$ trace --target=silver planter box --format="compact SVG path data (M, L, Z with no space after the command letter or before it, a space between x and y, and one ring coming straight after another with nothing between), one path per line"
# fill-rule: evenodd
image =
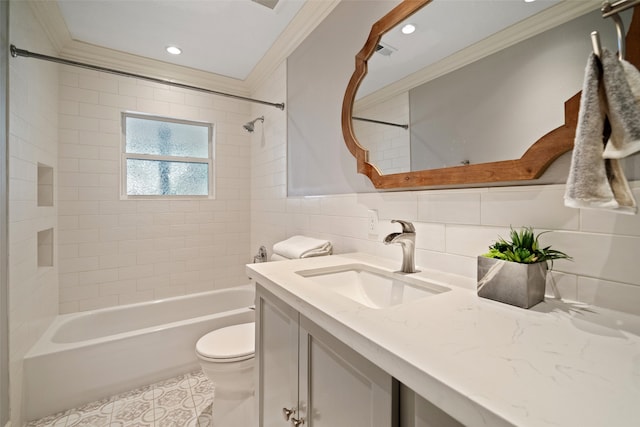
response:
M478 296L525 308L529 308L544 300L547 268L546 261L532 264L523 264L479 256L477 266Z

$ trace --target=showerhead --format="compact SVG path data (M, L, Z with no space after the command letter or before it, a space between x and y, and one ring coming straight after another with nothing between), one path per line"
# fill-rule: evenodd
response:
M250 133L254 132L254 126L255 122L259 120L260 121L263 123L264 123L264 116L261 116L243 125L244 126L242 127Z

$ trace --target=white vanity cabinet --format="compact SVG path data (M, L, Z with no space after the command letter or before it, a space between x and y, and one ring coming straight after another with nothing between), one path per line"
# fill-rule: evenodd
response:
M394 405L397 387L391 376L364 358L257 284L257 329L256 356L258 371L258 382L257 386L259 418L259 427L284 427L288 426L321 427L396 427L398 417Z

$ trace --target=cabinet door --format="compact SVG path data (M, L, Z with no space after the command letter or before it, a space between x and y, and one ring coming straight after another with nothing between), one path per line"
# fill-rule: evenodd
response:
M397 425L397 414L393 407L394 397L397 388L391 376L304 317L300 316L299 400L300 414L304 419L306 427L392 427Z
M256 364L258 379L257 383L259 427L283 427L292 425L284 419L283 408L297 410L298 393L298 313L258 285L257 289L256 314L257 329L256 340Z

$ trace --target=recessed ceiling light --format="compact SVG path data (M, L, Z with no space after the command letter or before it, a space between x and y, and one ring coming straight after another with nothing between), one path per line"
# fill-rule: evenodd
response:
M182 53L182 50L179 48L175 46L167 46L166 49L167 52L173 55L178 55Z
M411 24L407 24L401 28L403 29L401 30L403 34L409 34L413 33L416 29L415 25Z
M533 2L536 0L523 0L527 3Z

